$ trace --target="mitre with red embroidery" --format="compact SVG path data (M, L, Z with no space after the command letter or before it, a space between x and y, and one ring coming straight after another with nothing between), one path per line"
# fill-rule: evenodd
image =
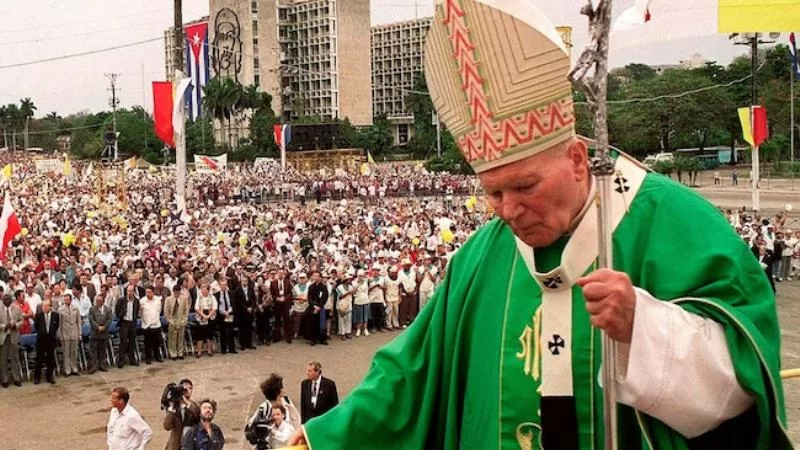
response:
M574 117L571 84L567 78L570 67L569 55L555 27L529 0L437 0L434 21L428 34L425 49L425 73L430 94L440 119L454 136L466 159L477 173L526 158L565 142L574 136Z

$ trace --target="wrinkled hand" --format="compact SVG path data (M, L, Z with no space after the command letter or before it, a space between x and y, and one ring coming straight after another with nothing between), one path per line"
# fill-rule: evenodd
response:
M303 431L302 426L295 431L293 436L289 439L288 444L290 446L299 445L303 445L307 444Z
M586 303L586 308L590 315L591 324L605 331L613 340L623 343L630 343L632 336L636 297L633 286L627 274L608 269L599 269L576 281L582 287Z

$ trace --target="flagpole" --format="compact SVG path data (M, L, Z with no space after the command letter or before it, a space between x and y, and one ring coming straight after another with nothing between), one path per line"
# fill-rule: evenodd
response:
M795 136L795 98L794 93L795 75L796 77L795 69L795 65L792 61L792 66L790 72L790 96L791 100L790 117L790 130L791 134L790 143L790 158L791 164L790 169L794 174L794 168Z

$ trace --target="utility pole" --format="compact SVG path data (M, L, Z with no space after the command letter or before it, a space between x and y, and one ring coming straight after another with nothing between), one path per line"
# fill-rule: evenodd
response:
M117 79L122 74L116 73L106 73L105 76L109 79L111 86L108 90L111 92L112 96L111 95L110 105L112 108L112 126L115 137L114 142L114 150L113 155L109 155L115 162L118 158L118 147L116 141L117 134L116 113L116 109L120 102L116 92L119 90L116 85Z
M751 131L755 125L755 107L757 103L757 97L756 78L758 62L758 44L773 43L781 35L778 33L769 33L769 39L765 39L760 33L745 33L743 34L735 33L729 36L729 39L735 39L735 45L746 45L750 47L751 65L751 96L750 117ZM759 145L753 145L751 152L752 159L751 178L751 194L752 208L754 212L760 211L760 194L759 190L760 174ZM735 156L735 148L733 152Z
M183 49L185 45L183 31L182 8L182 0L174 0L174 33L175 37L174 44L175 42L174 51L174 66L175 70L183 71L184 67L183 60Z

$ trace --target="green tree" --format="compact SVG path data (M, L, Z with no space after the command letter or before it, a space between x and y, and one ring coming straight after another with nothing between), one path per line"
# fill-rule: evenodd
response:
M25 98L20 100L20 106L19 111L24 122L24 144L23 149L27 151L29 140L29 125L30 119L34 116L34 112L38 109L36 107L30 98Z
M391 148L393 144L393 136L391 130L391 126L385 115L373 118L373 125L364 128L359 131L359 147L363 148L371 152L374 157L385 152Z

